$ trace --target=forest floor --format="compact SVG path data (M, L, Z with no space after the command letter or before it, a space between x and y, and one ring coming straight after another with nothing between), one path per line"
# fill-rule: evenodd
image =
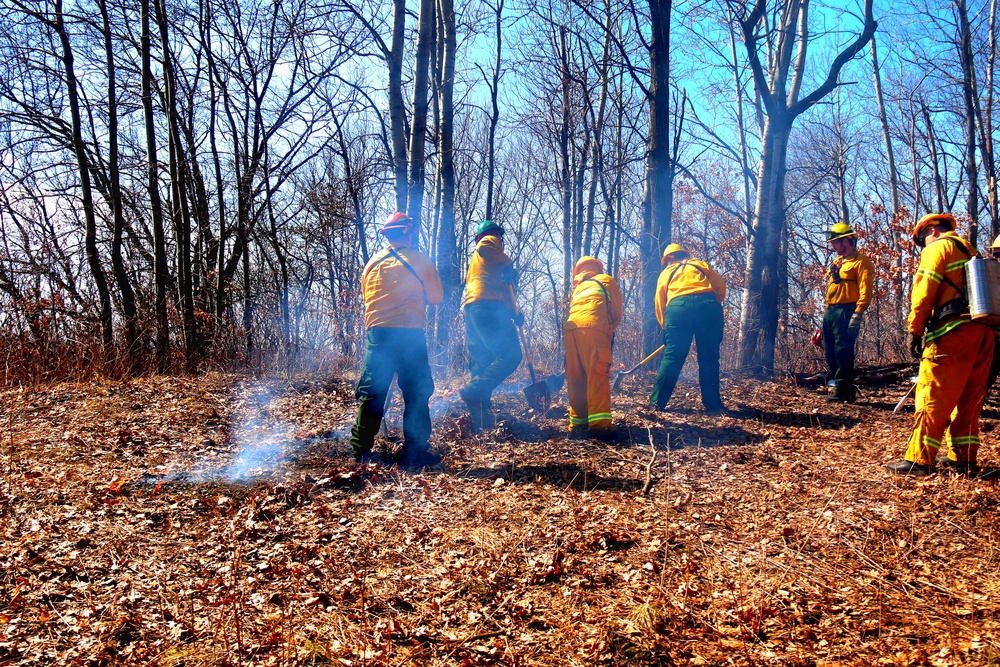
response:
M445 472L410 472L387 466L354 464L346 441L354 410L352 379L307 377L270 382L222 375L146 378L126 383L68 384L0 394L0 665L555 665L1000 665L999 404L990 400L984 413L983 478L938 474L922 479L890 477L883 465L902 456L912 423L912 404L893 415L913 366L868 370L857 405L827 405L821 381L724 379L725 417L709 417L701 409L697 386L679 385L671 412L654 413L644 406L652 376L629 379L614 406L621 444L566 440L564 393L545 417L528 411L518 391L500 397L498 426L473 437L451 391L436 393L433 449L444 457ZM397 406L389 433L399 431ZM399 436L379 443L391 450Z

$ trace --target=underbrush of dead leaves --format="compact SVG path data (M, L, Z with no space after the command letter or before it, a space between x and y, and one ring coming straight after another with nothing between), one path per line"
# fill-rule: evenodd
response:
M497 398L500 419L494 430L473 436L451 390L434 397L434 449L444 456L445 471L415 473L387 465L355 465L347 444L354 407L350 378L307 378L270 382L209 374L194 378L148 378L125 383L61 385L0 395L0 665L608 665L1000 665L1000 545L997 482L942 474L920 480L889 477L883 464L902 456L913 410L891 413L906 384L867 388L857 405L827 405L816 386L785 378L768 384L732 377L723 384L729 412L718 418L703 414L696 386L680 385L670 412L654 413L645 406L650 376L630 380L614 405L621 443L566 440L564 394L544 416L528 410L516 391ZM998 463L995 405L985 411L982 464L994 474ZM388 456L399 447L397 405L379 446Z

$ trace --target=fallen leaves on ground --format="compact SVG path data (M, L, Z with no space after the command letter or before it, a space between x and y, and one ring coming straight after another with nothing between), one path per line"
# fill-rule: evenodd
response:
M890 477L883 464L902 455L913 415L890 412L907 386L868 387L857 405L827 405L814 386L732 379L724 384L729 413L712 418L700 410L696 387L680 385L670 412L656 414L644 406L650 377L630 378L614 405L621 443L567 440L565 397L544 416L527 410L516 391L498 398L498 427L474 437L448 388L434 397L435 450L444 456L447 471L416 473L385 465L355 464L346 445L354 409L350 379L307 378L272 383L216 374L199 377L142 379L124 383L62 385L2 394L0 522L0 664L161 665L808 665L978 665L1000 660L1000 595L996 481L940 474L922 480ZM985 410L982 464L995 472L997 409ZM379 446L387 458L399 448L399 409L395 403Z

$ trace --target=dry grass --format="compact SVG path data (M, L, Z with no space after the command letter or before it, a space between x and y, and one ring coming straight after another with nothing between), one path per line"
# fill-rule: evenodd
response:
M227 376L152 378L129 383L63 385L0 396L3 481L0 496L0 664L164 665L629 665L1000 664L997 510L1000 497L995 481L942 475L922 480L891 478L882 466L902 453L912 416L890 414L903 385L868 390L858 406L827 406L815 390L787 383L727 383L723 394L734 413L713 420L681 386L678 411L656 415L641 405L648 378L636 378L614 405L624 441L616 446L563 439L564 404L545 417L528 413L515 395L499 400L503 419L495 431L472 438L447 394L436 399L435 448L444 455L449 472L420 474L352 463L344 437L353 415L349 382L305 380L269 386ZM986 411L983 464L997 467L995 407ZM651 438L657 449L650 492L644 495ZM238 480L234 460L247 467Z

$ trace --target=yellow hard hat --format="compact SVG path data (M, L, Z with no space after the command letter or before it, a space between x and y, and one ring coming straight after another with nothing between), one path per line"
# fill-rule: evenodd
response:
M670 257L676 254L690 255L680 244L674 243L670 243L665 249L661 259L661 265L666 263Z
M856 233L850 225L844 222L838 222L831 227L828 231L828 243L842 238L855 237Z
M924 216L917 222L913 229L911 236L913 243L920 247L924 247L923 232L931 226L940 224L948 227L950 231L954 231L956 227L956 222L953 216L947 213L932 213Z
M988 249L993 250L1000 250L1000 235L998 235L988 247Z
M590 271L594 273L604 273L604 268L603 263L597 258L590 256L583 256L575 265L573 272L574 276L585 271Z

